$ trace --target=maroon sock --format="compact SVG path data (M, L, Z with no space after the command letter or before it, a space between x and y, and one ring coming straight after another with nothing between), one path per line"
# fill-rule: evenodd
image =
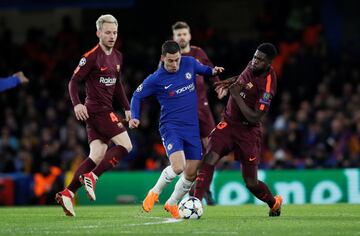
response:
M257 197L260 200L267 203L270 208L272 208L275 203L275 199L269 189L265 183L259 180L257 185L250 187L247 186L251 193Z
M116 166L121 158L124 156L126 156L128 153L127 149L122 146L118 145L109 149L105 154L104 158L99 164L92 172L98 177L100 177L102 173Z
M189 191L189 196L195 196L195 193L196 181L195 181L192 186L190 190ZM202 143L202 153L205 154L206 153L206 149L204 145ZM203 156L204 159L204 154Z
M195 189L194 196L201 200L203 199L204 193L208 190L212 180L215 167L214 165L206 164L208 163L203 163L199 171L198 175L196 179L196 185Z
M80 189L81 184L79 180L79 176L82 174L90 172L96 165L94 161L90 158L88 157L82 162L75 172L73 178L71 182L67 188L74 193L76 192L79 187Z
M248 164L244 163L246 164L242 164L242 174L247 187L251 193L255 196L260 200L267 203L270 208L275 204L275 200L267 185L263 182L257 179L257 172L258 168L257 165Z

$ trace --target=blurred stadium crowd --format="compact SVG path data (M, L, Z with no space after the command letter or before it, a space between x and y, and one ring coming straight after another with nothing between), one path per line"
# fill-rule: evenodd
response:
M359 48L342 42L340 36L341 26L335 27L336 19L332 10L302 6L286 9L288 14L281 14L264 3L253 24L257 34L256 40L233 40L228 32L205 24L200 28L192 27L193 44L203 48L215 64L223 66L227 69L225 77L240 73L250 59L255 47L259 42L268 41L273 42L280 52L273 65L278 75L278 92L264 123L263 151L261 168L268 169L339 168L360 166L360 70L358 66ZM0 28L0 73L2 77L22 69L30 79L30 83L26 86L10 90L0 94L1 115L0 120L0 173L25 173L32 174L41 181L46 176L56 177L74 169L88 153L85 125L75 120L71 103L68 95L67 84L82 54L91 48L88 43L82 43L90 38L96 39L94 32L88 36L73 26L70 16L63 19L62 28L55 37L49 37L43 29L36 27L28 29L26 40L21 44L15 43L12 37L12 30L9 25ZM159 107L153 98L143 104L142 128L129 131L135 149L118 166L118 170L160 170L166 165L167 159L157 130ZM161 36L151 35L152 41L146 41L141 37L130 38L120 34L118 41L118 48L124 55L123 77L129 101L136 88L147 75L156 69L160 55L160 45L166 39ZM219 121L221 113L228 98L218 101L209 83L208 89L209 97L215 118ZM229 155L218 166L222 169L239 168ZM169 38L171 33L169 24Z

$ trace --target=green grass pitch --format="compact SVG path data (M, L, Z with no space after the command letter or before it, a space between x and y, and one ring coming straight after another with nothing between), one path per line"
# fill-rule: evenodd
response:
M167 235L171 236L176 235L249 235L253 236L268 235L286 236L291 235L327 235L360 235L360 205L336 204L334 205L283 205L281 217L267 217L268 210L267 206L246 205L236 206L207 206L201 220L174 220L169 217L168 213L164 211L161 205L157 205L151 213L143 213L140 205L118 206L77 206L75 209L77 217L65 217L62 210L59 206L41 207L0 207L0 235Z

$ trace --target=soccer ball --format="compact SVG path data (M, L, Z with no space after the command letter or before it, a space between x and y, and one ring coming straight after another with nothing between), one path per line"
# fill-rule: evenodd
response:
M178 206L179 210L179 214L181 218L186 219L199 219L203 213L203 209L201 201L197 198L195 197L187 197L189 198L184 198L179 204Z

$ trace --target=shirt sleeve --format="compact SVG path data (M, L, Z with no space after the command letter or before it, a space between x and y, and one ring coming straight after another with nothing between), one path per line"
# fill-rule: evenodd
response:
M69 93L73 106L74 106L81 103L78 93L78 85L80 81L85 79L87 77L91 70L93 66L95 59L91 54L89 57L83 56L85 57L82 57L77 68L76 68L68 85Z
M21 83L20 79L16 76L8 76L10 77L2 78L0 80L0 92L2 92L9 89L13 88L17 86Z
M144 80L142 84L140 84L134 92L131 101L130 107L131 113L131 117L135 119L140 119L140 111L141 101L145 98L149 96L154 95L156 91L156 87L154 83L153 82L153 77L149 76L148 78Z
M275 94L276 86L276 78L269 74L266 78L265 88L261 88L259 94L259 98L256 103L255 108L263 112L268 112L272 100Z
M202 64L195 59L193 58L191 58L194 64L196 74L198 74L206 76L212 76L212 68L208 66Z

